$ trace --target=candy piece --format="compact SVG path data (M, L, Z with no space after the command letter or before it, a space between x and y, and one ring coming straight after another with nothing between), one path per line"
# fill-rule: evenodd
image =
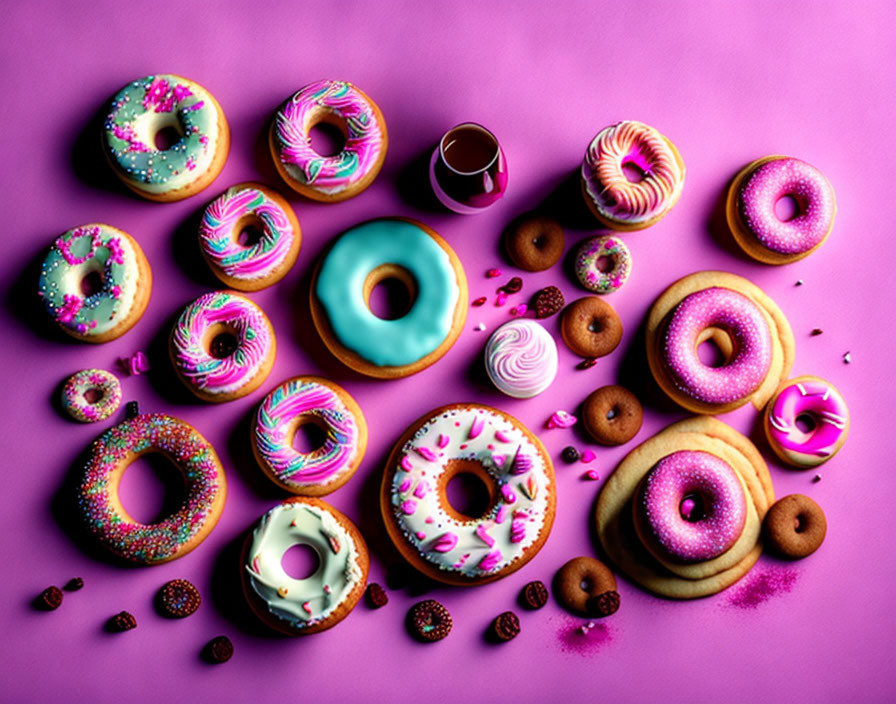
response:
M580 458L580 453L574 446L568 446L563 449L561 453L561 457L564 462L571 464L577 462Z
M559 312L565 306L565 299L560 289L555 286L549 286L538 291L533 298L532 303L536 313L536 318L546 318Z
M57 586L49 586L39 595L37 602L44 610L55 610L60 606L63 600L63 593Z
M218 636L210 641L205 648L205 656L207 660L213 663L218 664L226 662L233 656L234 649L231 640L226 636Z
M449 552L454 549L458 542L458 536L452 532L447 532L435 539L429 549L436 552L444 553Z
M545 425L547 429L566 428L573 426L577 422L577 418L571 414L563 410L558 410L549 418Z
M130 613L126 611L122 611L111 618L109 624L111 629L118 632L122 632L134 629L138 626L135 617Z
M184 618L194 613L199 607L201 603L201 596L197 588L190 581L183 579L176 579L163 584L157 596L157 605L162 614L174 618Z
M588 369L596 365L598 359L594 358L586 358L577 364L577 369L583 370Z
M438 601L430 599L415 604L410 610L407 621L413 635L423 641L432 642L445 638L451 631L453 624L452 617L446 608Z
M527 608L534 610L542 608L548 601L549 594L547 589L543 582L536 580L525 585L520 595L519 601Z
M592 480L592 481L601 479L597 471L592 468L583 474L583 478L588 480Z
M495 278L501 275L501 270L496 268L489 268L486 273L486 278Z
M365 595L366 601L370 608L378 609L384 606L388 603L389 599L387 594L383 587L377 583L370 583L367 588Z
M492 634L500 641L504 642L514 639L520 632L520 624L519 619L516 614L511 611L506 611L497 616L493 622L491 628Z
M474 300L473 300L471 305L474 307L480 307L484 305L487 301L487 297L480 297Z
M84 585L83 579L79 577L76 577L71 579L64 585L63 589L67 591L76 591L81 589Z
M580 461L584 463L588 463L596 459L596 453L591 450L585 450L581 455Z

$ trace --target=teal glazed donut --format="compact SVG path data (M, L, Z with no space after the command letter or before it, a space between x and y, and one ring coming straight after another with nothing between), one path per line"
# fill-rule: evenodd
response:
M104 123L103 139L106 154L116 175L130 188L147 199L161 201L180 200L198 192L210 184L222 169L229 150L230 137L228 124L220 106L211 94L199 84L177 75L163 74L150 76L129 83L114 96ZM157 149L155 139L158 133L167 129L174 129L180 138L168 148Z
M381 378L396 378L416 373L441 358L456 340L465 321L468 295L466 279L461 263L452 249L437 233L421 223L407 219L383 219L364 223L345 232L336 240L319 264L311 292L311 305L314 322L326 345L347 366L366 375ZM391 320L379 318L371 311L368 303L372 289L385 279L399 279L409 291L411 307L402 317Z

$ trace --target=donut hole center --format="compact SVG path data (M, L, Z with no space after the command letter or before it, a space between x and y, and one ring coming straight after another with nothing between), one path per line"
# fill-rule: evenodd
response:
M684 496L680 503L679 510L681 516L686 522L695 523L705 518L707 514L707 510L705 498L698 492L693 492Z
M814 432L817 427L817 423L815 417L809 413L800 413L794 420L794 425L797 430L805 436L809 436L814 433Z
M153 137L153 143L156 150L161 151L167 151L177 144L182 138L182 132L175 124L170 124L162 127L156 131Z
M592 333L599 334L604 330L604 325L602 320L595 317L588 323L587 330Z
M439 494L443 499L443 508L450 517L463 522L481 519L495 504L496 496L495 483L481 463L473 460L450 460L440 479Z
M239 346L239 334L236 330L229 326L224 324L219 324L212 326L206 336L206 349L209 355L216 359L224 359L232 355Z
M582 591L586 593L590 594L594 587L594 581L589 577L583 577L580 581L579 586Z
M639 183L644 180L647 176L646 170L639 164L633 160L629 159L622 162L621 166L621 170L626 179L631 183Z
M384 264L377 268L368 275L364 285L364 297L369 310L376 317L383 320L396 320L406 316L415 303L417 295L417 283L412 273L403 267L392 264Z
M261 220L255 216L250 216L239 221L234 228L233 239L236 244L244 248L249 248L254 247L260 243L264 235L264 229Z
M697 339L696 354L702 364L711 368L718 368L726 366L733 359L735 350L733 340L728 332L719 328L706 328Z
M805 531L807 527L808 522L806 516L800 514L794 517L794 529L795 533L799 534Z
M298 543L288 548L281 558L281 567L286 574L293 579L298 580L308 579L316 573L320 567L321 561L319 554L312 546L304 543Z
M321 420L313 416L299 416L292 436L291 445L295 450L301 454L310 454L323 447L327 439L327 431Z
M615 405L609 409L606 414L606 419L609 421L616 419L621 413L620 409L618 405Z
M90 270L82 278L79 286L82 294L86 299L102 291L105 282L102 270Z
M309 145L314 152L323 157L332 157L341 153L345 148L348 137L348 128L346 122L338 115L328 112L323 112L316 115L316 120L310 127L308 131Z
M778 199L775 203L774 210L776 217L782 222L788 222L802 215L804 209L799 199L795 196L787 194Z
M130 463L121 476L117 491L119 501L124 511L133 521L143 524L154 524L177 512L184 502L186 489L183 475L165 455L160 452L148 452L138 457Z
M532 239L532 243L534 247L538 250L543 250L548 243L548 237L543 234L539 234Z
M102 400L105 394L104 394L103 390L95 387L87 389L83 394L84 400L89 404L95 404Z
M616 257L611 255L611 256L604 255L599 257L596 262L597 269L602 273L608 273L614 269L616 265Z

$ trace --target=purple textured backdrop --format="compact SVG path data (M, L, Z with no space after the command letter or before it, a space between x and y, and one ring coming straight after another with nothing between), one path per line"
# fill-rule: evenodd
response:
M893 123L896 82L896 9L892 3L629 3L605 2L312 3L6 3L0 38L0 150L6 226L2 356L7 400L0 426L6 483L0 499L3 571L0 697L5 701L246 701L251 700L376 701L890 701L896 698L893 509L896 499L892 413L896 400L892 363L894 190L888 162L896 151ZM385 454L406 425L433 406L473 399L506 409L537 430L557 407L572 410L591 389L619 380L649 389L638 345L639 324L653 299L675 278L707 267L749 276L775 299L790 319L797 342L795 373L823 376L841 388L852 411L852 435L841 453L817 472L789 470L768 458L777 494L807 492L828 512L829 535L821 551L790 565L764 556L742 584L713 597L682 603L660 600L621 579L622 609L584 639L568 636L581 623L552 602L540 612L521 613L522 635L501 647L484 642L483 631L531 578L547 580L571 556L595 553L588 524L600 483L579 479L588 466L557 464L558 511L553 533L541 553L518 574L478 589L432 589L456 617L449 639L426 647L413 642L402 627L405 611L418 598L406 590L390 591L391 603L377 612L362 605L332 632L291 640L266 634L248 614L239 591L235 554L244 531L281 496L255 466L248 447L247 416L268 388L293 374L320 373L347 387L370 421L370 449L356 477L328 499L358 522L372 549L371 579L381 582L395 556L380 524L376 490ZM308 276L316 257L334 234L367 218L397 214L420 218L445 236L465 263L472 298L493 294L497 282L483 278L491 265L516 274L500 257L498 235L511 217L540 204L562 214L570 246L597 229L569 194L585 145L600 128L619 119L639 119L674 139L688 166L682 199L667 218L649 230L628 235L635 271L625 288L609 298L627 328L621 348L587 372L561 343L559 378L535 400L515 401L482 384L478 361L487 335L472 328L481 321L491 330L508 316L507 308L473 308L460 340L442 361L417 376L389 383L364 379L337 365L318 341L307 312ZM296 266L279 285L251 296L268 312L278 336L279 354L268 383L249 397L220 406L197 403L171 380L164 345L173 316L194 297L217 286L195 251L196 219L206 201L232 183L255 178L282 187L265 150L265 127L276 105L298 87L324 76L351 79L380 104L392 138L383 171L368 191L341 205L318 205L291 195L305 238ZM152 373L123 379L124 397L193 422L219 450L229 478L229 497L222 519L205 544L183 559L154 568L121 568L77 535L61 489L89 441L114 421L82 426L63 418L51 401L62 378L83 367L113 368L116 358L142 348L151 355ZM176 72L201 82L220 100L232 127L233 145L223 173L207 191L177 204L155 204L129 196L104 168L95 132L100 107L124 82L154 72ZM57 233L89 221L106 221L134 234L151 260L156 286L141 323L121 339L98 347L68 341L46 324L34 299L37 260ZM777 268L755 264L735 251L718 209L728 180L745 162L774 152L798 156L821 168L835 187L840 212L831 239L807 260ZM425 157L444 129L464 120L477 120L498 134L508 157L510 184L504 201L482 216L462 217L434 208L425 187ZM183 621L165 621L152 610L155 590L174 576L192 579L206 596L199 613ZM29 605L42 588L79 575L87 585L50 614ZM237 653L229 663L215 668L198 659L201 645L219 633L231 636ZM580 291L559 267L523 277L526 293L556 283L570 299ZM158 498L151 478L143 471L126 482L125 498L135 507ZM638 442L684 415L651 401ZM113 636L102 629L105 618L124 608L136 614L138 629ZM566 444L586 445L573 430L550 430L540 434L555 457ZM599 450L593 466L604 478L631 446ZM757 439L755 410L744 407L723 419Z

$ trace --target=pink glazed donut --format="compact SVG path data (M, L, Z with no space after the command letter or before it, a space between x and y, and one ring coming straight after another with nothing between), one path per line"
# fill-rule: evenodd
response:
M846 441L850 422L847 406L840 392L827 382L812 376L803 376L787 382L768 405L765 414L765 431L771 447L781 460L798 467L812 467L820 465L835 455ZM798 427L796 420L801 417L809 420L810 429L805 432Z
M714 559L732 547L739 537L745 525L747 509L743 487L735 472L726 462L714 455L703 451L678 451L666 456L657 463L643 479L633 504L636 524L639 529L660 552L677 562L694 563Z
M771 264L784 264L803 258L820 246L831 232L836 211L836 204L833 189L822 173L810 164L795 158L780 156L770 156L754 161L739 172L729 188L726 211L730 228L738 244L754 259ZM796 202L797 212L793 218L783 222L776 214L775 209L778 200L788 196Z
M768 325L759 308L744 295L728 288L712 287L691 294L679 303L673 311L660 339L660 354L662 363L676 387L686 395L701 403L710 404L725 404L737 402L750 396L762 383L768 374L772 361L772 340ZM703 363L697 355L698 345L709 337L705 334L712 329L720 329L729 335L732 343L731 353L723 366L713 368Z

